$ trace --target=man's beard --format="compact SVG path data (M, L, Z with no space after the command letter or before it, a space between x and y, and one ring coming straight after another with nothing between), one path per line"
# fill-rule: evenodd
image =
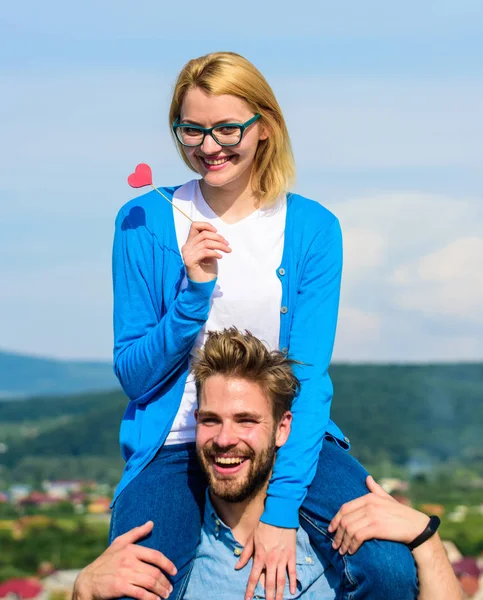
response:
M213 473L213 455L219 453L228 452L214 445L213 446L199 450L198 457L201 467L207 478L210 489L213 494L224 501L234 503L242 502L256 495L262 489L269 479L274 463L276 451L275 436L275 431L268 447L257 454L254 451L243 453L250 461L250 466L247 474L241 480L235 476L217 477L217 473Z

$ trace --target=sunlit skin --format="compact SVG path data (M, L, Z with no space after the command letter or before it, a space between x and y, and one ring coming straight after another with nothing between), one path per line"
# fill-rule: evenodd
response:
M235 222L251 213L257 206L257 200L252 192L251 175L255 154L259 143L269 136L258 120L245 130L242 140L236 147L222 147L211 136L207 135L201 146L193 148L186 147L182 148L191 165L202 177L200 184L204 198L215 212L229 222ZM195 87L187 92L182 102L179 122L199 125L208 128L225 123L244 123L254 116L254 112L244 100L231 95L209 95L204 90ZM222 165L210 165L205 160L227 160Z
M222 499L225 494L236 496L237 491L242 490L252 470L258 470L260 463L274 445L277 449L284 444L290 432L291 414L287 411L279 424L275 423L270 402L258 384L242 379L216 375L207 379L203 386L198 410L196 412L197 426L196 441L198 454L210 482L210 491L213 504L219 515L227 525L231 527L235 537L243 545L258 522L264 508L265 493L271 469L264 478L263 485L252 495L238 502ZM234 458L243 459L240 464L219 464L221 461ZM274 465L272 457L270 467Z

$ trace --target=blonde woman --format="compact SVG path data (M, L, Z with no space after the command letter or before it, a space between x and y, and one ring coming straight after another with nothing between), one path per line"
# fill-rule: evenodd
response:
M162 551L178 570L154 568L151 574L160 579L163 597L182 598L199 538L206 486L196 461L194 412L196 405L195 383L189 373L190 359L203 344L207 331L228 328L246 329L273 348L301 362L295 371L302 388L293 406L293 426L289 442L279 450L267 493L265 511L238 563L240 569L254 556L246 596L251 598L260 574L265 571L266 599L283 598L287 573L292 597L296 597L296 565L295 530L302 525L318 548L339 570L344 598L406 600L417 596L416 572L410 551L401 544L368 542L353 556L341 556L334 547L327 527L341 505L365 493L366 471L347 453L348 440L330 419L332 387L328 372L336 328L342 265L342 241L338 219L320 204L290 192L296 170L284 117L269 84L248 60L231 52L218 52L189 61L177 78L168 120L182 159L200 177L164 192L193 222L152 192L128 202L118 213L113 251L115 371L130 401L121 426L121 444L126 467L114 499L110 540L151 519L155 526L142 545ZM226 462L217 466L221 478L250 467L249 462L233 463L234 446L226 444ZM139 590L146 574L140 575Z

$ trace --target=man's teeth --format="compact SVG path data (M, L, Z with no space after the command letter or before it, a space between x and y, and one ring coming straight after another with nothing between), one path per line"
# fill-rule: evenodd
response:
M226 158L216 159L210 159L204 158L203 161L210 165L219 165L224 163L228 161L229 159L229 157L224 157Z
M234 457L215 457L215 462L218 464L240 464L245 460L244 458Z

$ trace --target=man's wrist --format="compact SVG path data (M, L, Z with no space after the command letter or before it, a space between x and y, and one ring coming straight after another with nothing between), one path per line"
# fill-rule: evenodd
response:
M89 585L88 574L86 571L87 567L80 572L75 581L72 599L75 600L94 600L94 597Z
M430 538L414 549L412 551L414 558L418 564L429 561L433 561L436 553L442 549L445 551L438 533L433 534Z
M407 545L411 551L418 547L433 536L436 532L441 522L437 515L430 516L425 528L410 542Z

